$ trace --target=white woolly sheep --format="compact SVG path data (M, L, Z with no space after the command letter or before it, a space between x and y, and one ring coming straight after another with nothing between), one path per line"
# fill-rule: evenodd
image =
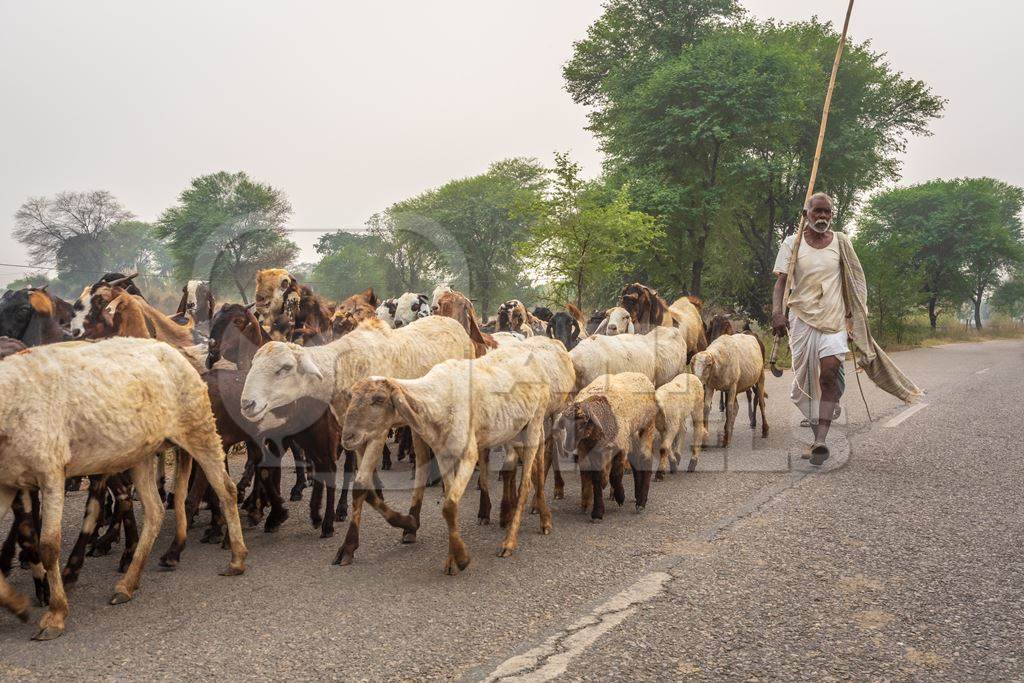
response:
M629 459L633 473L636 508L638 512L645 509L654 465L652 452L657 412L654 384L642 373L626 372L597 377L581 391L563 414L565 422L572 422L573 445L577 450L581 479L581 507L584 512L592 505L591 518L595 521L602 519L604 514L603 487L606 482L611 482L614 499L621 506L625 498L622 482L625 459Z
M576 385L579 390L591 383L600 375L627 372L639 372L645 375L657 386L665 384L686 368L687 348L681 329L666 327L658 327L643 335L623 334L612 336L595 334L581 341L570 353L576 372Z
M695 375L688 373L682 373L656 390L656 399L658 410L656 425L660 434L659 467L655 479L662 480L667 466L671 461L671 470L675 472L683 450L687 419L692 422L692 439L691 456L687 469L688 473L694 471L700 453L701 445L706 436L706 429L704 419L704 387Z
M42 508L41 550L50 590L49 609L42 618L37 639L51 639L62 634L68 609L59 566L61 521L66 477L111 474L130 469L145 513L140 538L128 570L117 584L112 604L128 602L138 585L142 568L158 533L164 510L156 486L153 456L166 441L178 446L184 451L179 460L178 481L188 481L193 457L201 466L227 514L232 556L226 575L242 574L246 555L237 509L236 488L224 467L224 457L204 382L178 351L156 340L121 338L90 344L80 342L51 345L5 359L0 366L0 449L0 521L6 514L19 488L39 488ZM0 578L0 603L25 621L29 603ZM176 531L183 535L186 523L184 511L185 495L175 497Z
M769 430L765 415L765 402L764 353L760 342L754 334L741 333L720 336L705 350L693 355L693 372L701 380L704 390L704 419L706 424L710 414L713 391L723 391L726 395L726 419L721 440L722 447L729 445L738 408L738 394L749 389L754 390L762 418L762 437L767 437Z
M415 532L419 525L419 513L427 472L426 445L433 449L445 482L445 501L442 509L449 531L449 552L443 568L447 574L454 574L468 566L470 558L458 529L458 504L475 469L481 450L499 446L511 447L524 465L515 511L508 524L499 556L506 557L515 550L524 506L533 482L543 492L544 466L535 459L544 441L544 421L551 398L542 349L524 344L494 350L475 360L452 360L441 363L419 379L406 380L373 376L354 385L346 416L342 444L347 449L361 451L350 531L336 561L349 564L358 545L358 523L364 497L392 523ZM423 443L416 446L417 463L412 506L409 515L395 515L372 493L372 476L389 429L406 424ZM542 494L538 498L542 534L551 532L551 513Z
M628 311L624 308L616 306L607 310L605 318L595 331L595 334L615 335L625 333L632 334L636 334L636 327Z
M429 316L402 328L392 329L377 319L364 320L354 331L324 346L306 347L280 342L270 342L259 349L254 357L241 394L242 415L257 424L262 433L285 423L283 419L275 415L276 409L290 405L299 398L308 397L318 400L331 409L341 423L347 409L351 388L358 380L374 375L408 378L420 377L438 363L450 359L474 358L474 348L470 337L456 320L442 316ZM406 530L404 541L415 541L415 530ZM372 496L369 501L376 506L377 496Z

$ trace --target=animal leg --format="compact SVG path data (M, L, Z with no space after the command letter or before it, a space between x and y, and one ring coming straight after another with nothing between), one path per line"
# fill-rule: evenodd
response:
M731 440L735 420L738 410L738 402L737 393L735 387L728 388L726 419L722 439L722 446L727 448Z
M126 571L134 554L139 538L139 534L134 513L134 505L132 499L132 486L128 473L121 473L110 478L114 483L112 490L114 494L117 519L124 529L125 547L119 565L118 571L122 573Z
M95 476L90 478L90 483L83 518L82 529L70 554L62 574L65 585L73 585L77 580L84 562L87 546L95 535L102 511L102 500L106 493L108 477Z
M538 509L541 525L541 534L546 535L550 534L552 527L552 516L550 508L544 494L548 462L544 458L543 450L535 460L532 468L534 479L533 485L535 493L534 500L534 506ZM546 449L546 445L540 447Z
M29 614L29 599L15 591L8 583L6 579L6 573L0 573L0 606L10 610L21 622L27 622ZM8 511L11 507L17 493L16 489L5 486L0 486L0 523L5 519Z
M245 562L248 552L244 542L240 523L237 500L237 489L225 466L225 455L215 431L211 429L179 436L181 446L190 453L195 461L203 470L220 503L225 515L231 554L229 565L221 574L227 576L241 575L245 569Z
M64 498L64 480L61 476L57 481L48 481L41 487L40 496L42 511L42 529L40 541L41 554L50 589L50 597L48 609L40 621L40 630L33 638L37 640L48 640L58 637L63 633L68 612L68 604L62 581L59 563L62 513ZM3 505L0 510L6 511Z
M481 449L479 456L479 463L478 486L480 495L479 498L478 523L482 525L486 525L490 524L490 520L491 502L489 492L489 461L490 449Z
M608 472L606 477L603 467L600 471L603 477L601 484L603 486L606 480L610 483L612 492L611 499L615 500L619 506L623 506L625 499L625 493L622 482L624 474L625 464L625 456L621 453L615 453L608 464Z
M758 404L761 413L762 429L762 438L767 438L769 431L769 426L766 419L765 411L766 389L763 374L759 383L757 392Z
M185 489L190 478L192 466L192 457L186 452L179 450L177 454L177 471L175 477L175 494L174 499L175 529L175 537L169 549L160 559L160 565L167 568L175 568L180 561L180 556L186 544L188 520L185 513L186 499Z
M158 533L164 514L164 508L160 498L151 463L147 460L134 465L131 469L132 480L143 506L143 523L138 544L127 571L115 587L115 593L109 604L122 604L130 600L139 584L142 569Z
M373 493L373 475L379 463L384 445L383 441L379 440L366 444L358 459L358 469L355 479L352 497L352 513L345 539L334 560L334 564L346 566L352 563L355 551L359 544L359 529L363 504Z
M343 451L342 457L344 458L343 469L343 480L337 508L335 515L336 521L345 521L348 516L348 499L355 468L355 453L351 451Z
M305 488L309 486L307 472L308 466L306 458L307 454L303 452L298 452L293 447L292 452L296 479L295 483L290 492L290 500L294 502L302 499L302 493Z
M417 435L413 435L411 443L414 460L414 487L408 516L414 521L414 528L406 530L403 534L402 543L411 543L415 542L420 522L420 513L428 475L428 463L432 457L431 451L425 442Z
M470 558L464 542L462 541L458 526L458 504L475 468L477 457L477 449L472 438L469 447L459 458L453 473L446 467L444 473L446 494L445 501L442 507L442 512L447 524L449 533L449 553L444 565L444 572L449 575L454 575L468 566L470 562Z

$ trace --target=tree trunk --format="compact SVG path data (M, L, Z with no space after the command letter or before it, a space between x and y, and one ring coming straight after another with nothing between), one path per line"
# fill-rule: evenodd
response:
M931 296L928 301L928 312L931 330L933 334L936 332L937 324L937 317L936 306L937 302L935 296Z
M248 305L248 301L246 296L245 289L243 285L239 280L235 272L232 272L232 279L242 299L243 305Z
M976 330L982 330L981 309L983 298L983 289L979 288L974 299L974 308L975 326Z

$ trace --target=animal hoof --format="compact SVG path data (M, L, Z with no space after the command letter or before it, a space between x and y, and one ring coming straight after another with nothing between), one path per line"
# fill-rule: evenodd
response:
M416 542L416 532L408 531L403 533L401 541L404 544L411 544Z
M330 538L334 536L334 529L321 529L320 538L324 539L325 538Z
M336 512L335 519L337 521L346 521L348 517L347 512L348 511L343 511L345 510Z
M245 571L244 567L238 567L230 565L223 571L219 575L229 577L242 575Z
M479 518L478 519L478 524L481 525L490 525L490 521L489 517L481 517Z
M40 630L32 639L36 641L45 641L52 640L62 635L64 630L62 627L49 626Z
M162 556L159 563L161 567L171 570L175 569L179 563L179 558L168 554L164 554L166 555Z
M498 551L497 556L502 558L511 556L514 552L513 549L503 547Z
M347 566L352 564L354 558L353 553L343 550L339 552L334 561L334 564L341 566Z
M126 603L131 600L131 596L125 593L121 592L116 592L111 599L109 603L111 605L118 605Z
M301 490L297 491L293 490L290 495L290 501L295 502L302 500L302 494Z
M659 471L655 474L654 479L656 481L664 481L665 477L664 472Z
M639 514L644 512L645 511L645 507L646 506L637 504L636 507L636 513Z
M697 459L692 457L688 464L686 472L694 472L697 464Z
M556 488L554 492L553 499L559 500L560 499L564 499L565 497L564 490L558 489Z
M540 532L543 535L550 535L552 528L550 525L546 525L541 527Z
M591 521L592 524L599 524L603 522L603 518L599 517L592 517L590 521Z
M224 539L224 532L220 529L214 530L210 529L200 538L200 543L213 544L220 544Z

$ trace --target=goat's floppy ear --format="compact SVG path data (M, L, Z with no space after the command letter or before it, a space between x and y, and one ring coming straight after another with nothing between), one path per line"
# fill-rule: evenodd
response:
M598 335L602 335L606 334L606 330L608 323L609 318L607 312L606 313L604 319L600 323L593 334Z
M554 338L552 325L551 327L549 324L546 328L545 332L546 336L550 338Z
M309 353L304 350L296 351L298 357L297 360L297 365L300 372L304 374L309 374L315 376L318 380L323 380L323 374L313 361Z
M636 330L635 325L632 319L630 319L627 326L627 332L630 334L635 334Z
M412 424L419 412L419 407L414 399L412 399L400 385L392 379L386 380L392 400L392 403L399 416L406 424Z
M570 339L576 341L579 337L581 332L581 328L579 322L573 318L571 324Z

